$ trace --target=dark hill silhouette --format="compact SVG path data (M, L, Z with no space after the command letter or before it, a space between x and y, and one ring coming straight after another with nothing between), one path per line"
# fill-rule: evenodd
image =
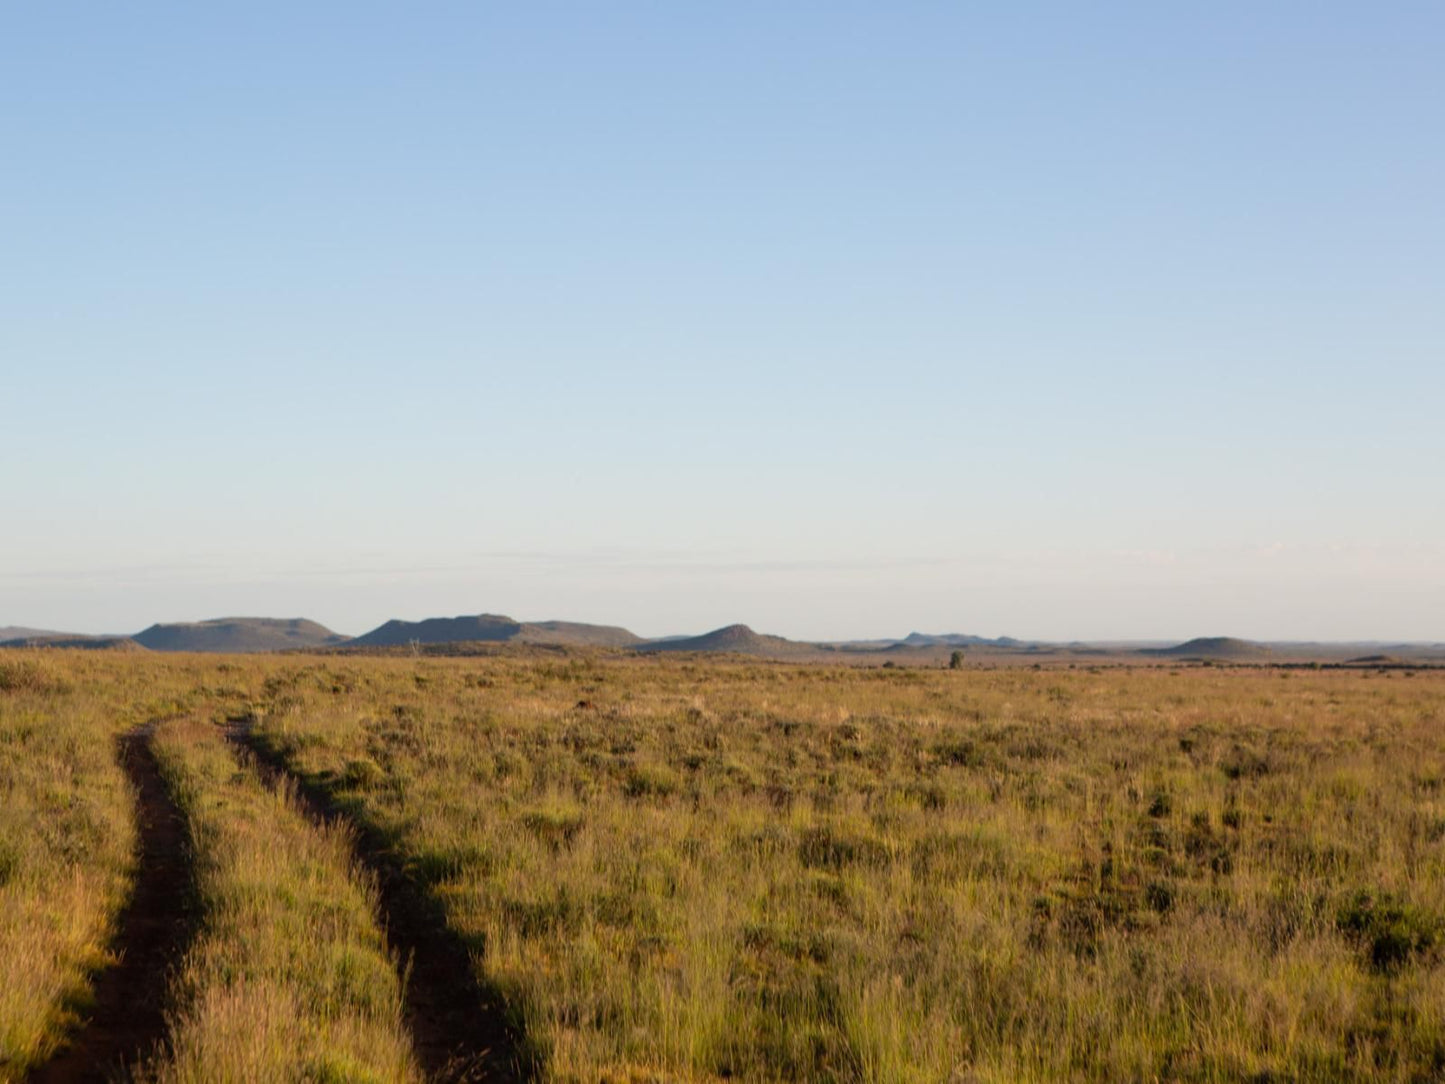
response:
M1230 637L1202 637L1172 647L1141 649L1140 654L1157 657L1214 659L1221 660L1246 660L1266 658L1270 655L1269 649L1257 643Z
M248 653L333 646L345 643L348 639L315 622L303 619L289 619L230 617L190 623L155 624L132 638L150 650L177 652Z
M667 652L711 652L734 653L768 657L782 657L816 652L818 646L790 640L776 636L758 634L746 625L733 624L696 637L673 638L639 644L635 650L648 653Z
M415 622L394 619L347 643L347 647L386 647L405 646L412 643L427 644L481 642L509 642L573 646L626 647L642 642L637 636L624 628L561 621L521 622L503 615L482 614L449 618L431 618Z

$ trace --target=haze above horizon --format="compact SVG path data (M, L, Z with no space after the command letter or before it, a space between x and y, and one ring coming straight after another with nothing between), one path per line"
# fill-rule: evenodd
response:
M1445 8L1421 4L1018 5L836 4L427 6L30 4L0 14L0 417L6 481L0 531L0 624L107 633L236 613L307 617L352 634L387 620L483 612L619 624L651 637L745 622L760 631L819 641L945 631L1049 640L1445 640L1445 357L1445 143L1438 137Z

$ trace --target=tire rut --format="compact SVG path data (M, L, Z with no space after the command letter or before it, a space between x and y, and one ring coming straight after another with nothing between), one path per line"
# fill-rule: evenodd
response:
M154 726L146 726L117 737L117 757L135 792L139 855L131 895L119 914L111 950L119 961L92 977L93 1002L67 1044L27 1076L28 1084L66 1084L123 1079L143 1061L165 1048L171 976L194 938L199 917L194 902L192 865L183 816L168 791L150 745Z
M352 828L355 858L375 879L383 929L389 944L397 954L403 989L405 1019L418 1058L429 1079L440 1084L461 1084L479 1081L518 1084L533 1080L534 1072L524 1037L511 1026L500 994L478 977L471 963L472 951L464 939L447 924L443 907L410 876L384 834L340 809L325 789L302 778L255 738L248 724L232 722L226 729L228 740L250 760L268 787L287 787L309 819L320 825L339 820Z

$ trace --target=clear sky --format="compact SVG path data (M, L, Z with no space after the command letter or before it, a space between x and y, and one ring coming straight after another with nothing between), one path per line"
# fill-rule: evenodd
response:
M901 635L913 629L1054 638L1445 638L1445 5L1421 3L593 3L61 3L5 4L0 20L0 623L103 632L226 614L305 616L357 633L388 618L482 612L623 623L644 635L696 631L734 621L805 638Z

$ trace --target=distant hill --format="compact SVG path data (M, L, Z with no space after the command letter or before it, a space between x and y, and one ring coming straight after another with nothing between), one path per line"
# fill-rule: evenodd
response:
M986 638L974 635L958 634L926 634L915 631L897 643L910 647L930 647L941 646L954 647L985 646L1003 648L1015 648L1023 646L1022 642L1011 637Z
M1194 639L1172 647L1140 649L1140 654L1153 657L1214 659L1221 660L1249 660L1269 657L1271 653L1268 648L1253 642L1230 637L1205 637Z
M315 622L303 619L241 618L232 617L189 623L155 624L131 638L142 646L156 651L175 652L247 653L334 646L347 642L346 638Z
M522 622L503 615L481 614L448 618L433 618L412 622L394 619L365 634L347 642L347 647L386 647L405 646L412 643L427 644L477 642L508 642L570 646L625 647L641 643L641 639L624 628L563 621Z
M448 618L431 618L415 622L393 619L349 642L348 647L380 647L405 646L411 643L430 643L501 641L514 639L521 634L521 624L511 618L498 615L483 614Z
M18 640L46 639L79 635L51 630L46 630L17 626L5 626L0 628L0 643Z
M629 647L643 642L641 637L622 627L548 620L550 621L524 623L523 641L539 643L570 644L613 647Z
M746 625L733 624L699 636L675 638L638 644L636 650L649 653L668 652L716 652L735 653L767 657L784 657L811 653L818 650L817 645L788 640L782 637L758 634Z
M117 636L100 636L58 633L41 634L0 640L0 648L22 648L33 647L97 650L141 651L147 650L132 638Z

